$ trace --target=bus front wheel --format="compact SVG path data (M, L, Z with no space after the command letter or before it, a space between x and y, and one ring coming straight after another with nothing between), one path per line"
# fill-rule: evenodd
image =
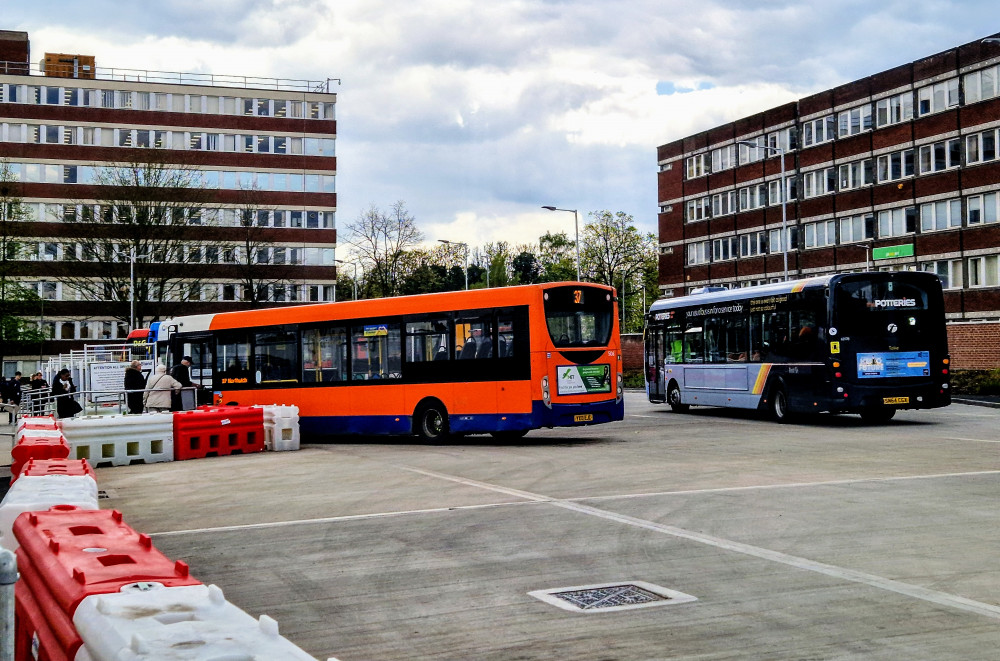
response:
M440 441L448 436L448 423L447 412L443 405L436 403L429 403L420 408L415 415L415 429L417 436L426 442Z
M689 411L689 405L682 403L680 390L676 382L671 382L668 391L667 400L673 412L683 413Z
M789 421L790 417L788 406L788 397L787 392L783 384L779 384L774 387L769 398L770 410L773 419L781 424Z
M872 424L879 424L886 423L894 417L896 409L892 408L878 407L869 407L861 410L860 413L861 418L864 422Z

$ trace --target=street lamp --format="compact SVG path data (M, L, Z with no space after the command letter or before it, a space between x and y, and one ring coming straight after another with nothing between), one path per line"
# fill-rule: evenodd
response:
M348 264L352 266L354 270L353 285L354 296L354 300L357 300L357 264L353 262L346 262L343 260L336 259L335 262L341 264Z
M580 264L580 247L579 238L578 215L578 211L575 209L564 209L553 206L546 205L541 207L542 208L551 211L562 211L574 213L575 223L576 262L577 280L581 281Z
M135 265L136 259L150 257L149 253L140 255L136 254L136 249L134 245L130 247L127 255L130 263L130 287L129 291L130 303L130 319L129 330L135 330L135 315L134 311L135 303ZM126 255L123 252L116 250L115 253L116 257L122 257Z
M785 150L782 148L759 144L753 141L744 140L738 142L738 144L754 148L769 150L778 154L780 158L781 203L782 217L782 245L784 276L784 281L788 281L788 248L789 238L787 232L787 226L786 203L787 192L785 170Z
M463 246L464 261L465 265L464 269L465 279L465 289L468 290L468 244L461 242L455 242L448 240L439 239L438 241L447 245Z

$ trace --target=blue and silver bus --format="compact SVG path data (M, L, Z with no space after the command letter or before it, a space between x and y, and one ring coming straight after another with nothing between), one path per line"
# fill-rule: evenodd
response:
M900 409L940 408L950 403L949 366L942 288L936 274L918 272L867 272L836 274L745 288L705 291L687 296L656 301L647 313L644 337L647 395L651 402L667 402L675 412L684 412L692 405L719 406L768 411L776 421L786 421L792 414L810 412L858 413L868 422L886 422Z

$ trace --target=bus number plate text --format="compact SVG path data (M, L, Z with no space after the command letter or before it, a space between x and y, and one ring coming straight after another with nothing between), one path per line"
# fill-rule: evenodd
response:
M909 397L884 397L883 400L884 405L909 404Z
M593 422L593 414L578 414L574 416L574 422Z

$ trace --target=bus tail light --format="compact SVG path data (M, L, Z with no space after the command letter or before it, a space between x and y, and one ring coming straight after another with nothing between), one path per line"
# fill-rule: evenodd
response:
M542 394L543 403L544 403L546 407L551 408L551 397L549 387L549 381L548 376L543 376L541 380Z
M617 375L617 382L616 399L620 402L623 397L623 374L619 371Z
M943 369L942 370L942 374L947 375L949 372L950 371L946 368L945 368Z

